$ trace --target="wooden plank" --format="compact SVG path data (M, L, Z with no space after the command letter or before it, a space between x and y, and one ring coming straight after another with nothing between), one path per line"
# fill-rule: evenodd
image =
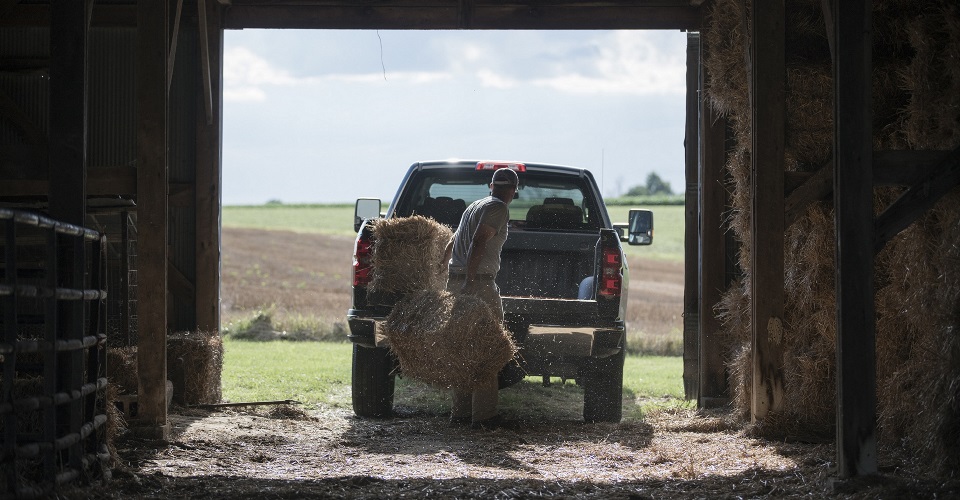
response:
M197 329L203 331L219 331L220 321L221 243L220 239L221 189L222 90L223 31L220 27L221 18L219 6L213 1L200 2L206 4L205 15L201 15L200 20L206 19L205 26L201 26L200 33L207 33L200 42L207 50L205 60L200 63L204 66L204 79L209 78L209 82L204 83L204 93L201 97L210 108L203 118L197 117L196 198L196 270L195 291Z
M726 367L724 360L725 344L722 340L721 323L714 309L727 289L727 281L725 269L726 251L724 214L727 208L727 192L724 182L725 166L727 157L725 148L727 123L706 100L700 100L700 170L699 174L700 232L699 251L700 271L699 293L700 317L700 396L697 406L705 408L721 404L728 399ZM701 75L702 81L707 81L706 75Z
M871 2L867 0L850 0L835 3L836 30L835 35L837 55L834 65L835 86L835 181L834 194L836 214L837 318L837 433L838 476L845 478L877 472L876 440L876 395L873 218L872 141L871 110Z
M167 91L169 92L172 85L173 74L175 69L175 65L179 36L181 16L182 14L183 0L174 0L176 4L172 30L169 38L170 42L170 48L167 54Z
M210 29L208 26L208 14L207 16L208 5L207 0L198 0L198 27L199 35L201 72L203 93L203 109L205 110L206 124L213 125L213 96L210 55ZM219 32L220 30L219 26L214 26L215 30Z
M139 380L138 418L131 422L132 428L138 435L162 439L169 438L166 399L166 371L168 223L167 185L168 181L167 132L167 58L168 42L167 37L168 1L138 2L137 65L136 79L138 112L137 138L138 272L138 353Z
M751 86L753 190L751 255L752 259L751 284L753 346L752 421L762 420L771 413L782 409L784 390L783 352L784 282L784 186L785 100L785 45L784 31L785 11L784 0L755 3L751 31Z
M926 176L908 189L890 206L878 216L875 227L873 248L875 253L879 252L888 241L911 224L945 195L960 183L960 148L957 148L944 158Z
M468 13L463 12L458 2L406 2L402 1L367 3L325 2L321 4L286 5L282 8L253 3L235 1L225 10L224 29L273 28L318 29L619 29L698 29L700 24L700 8L692 5L644 6L630 1L586 3L554 2L540 2L508 3L495 0L473 1L473 9Z
M833 191L833 162L831 161L811 176L800 186L788 193L785 203L785 210L784 225L788 229L806 209L811 204L817 201L827 199Z
M0 18L0 27L49 27L51 20L51 6L42 4L30 4L22 3L9 8ZM89 25L93 27L136 27L136 14L135 7L128 5L95 5Z
M920 183L930 176L936 167L949 155L950 151L929 150L921 151L888 150L884 151L874 151L873 162L873 186L895 185L904 186L912 186Z
M699 33L687 35L686 108L685 135L685 175L686 181L685 204L685 229L683 323L683 377L685 397L690 400L699 399L700 366L699 359L699 316L700 312L698 286L699 279L698 230L698 172L699 138L698 134L699 66L700 40Z
M87 168L86 183L86 195L115 195L127 197L132 197L136 195L136 169L133 167ZM0 186L0 196L42 196L48 193L50 183L48 179L42 179L31 176L29 171L23 174L30 176L14 179L5 179Z

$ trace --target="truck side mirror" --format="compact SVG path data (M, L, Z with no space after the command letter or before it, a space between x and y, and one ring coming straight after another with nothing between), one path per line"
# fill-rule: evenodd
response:
M354 231L359 231L365 219L374 219L380 217L381 204L381 200L377 198L360 198L356 200L354 216Z
M648 245L652 244L653 238L653 215L652 211L643 209L629 209L628 240L628 245Z

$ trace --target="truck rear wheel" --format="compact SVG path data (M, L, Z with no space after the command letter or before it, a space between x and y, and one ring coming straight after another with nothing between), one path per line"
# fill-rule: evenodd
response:
M622 348L618 354L605 358L593 358L586 360L581 367L582 379L582 384L584 391L584 402L583 413L585 422L619 422L622 417L622 401L624 352Z
M380 347L368 348L354 344L353 348L352 371L352 402L354 411L357 416L381 418L392 416L395 377L393 373L395 362L389 349Z

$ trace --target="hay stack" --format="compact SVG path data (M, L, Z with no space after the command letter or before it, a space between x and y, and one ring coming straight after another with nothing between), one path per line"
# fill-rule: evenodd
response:
M960 193L956 189L908 229L888 243L876 260L877 381L880 439L888 444L905 444L942 472L960 469L960 309ZM960 145L960 8L953 0L923 2L888 0L874 3L873 93L875 149L952 149ZM836 314L833 209L830 199L813 204L785 233L785 309L784 328L785 408L765 421L761 433L832 436L835 419L835 354ZM750 315L751 247L750 113L744 55L749 35L750 1L718 0L711 5L703 35L706 67L709 74L705 86L708 103L729 119L735 141L728 158L732 208L727 221L741 244L740 263L744 273L726 293L717 308L727 334L731 390L737 412L749 416L751 395L751 320ZM787 3L787 123L784 170L813 171L831 157L832 131L832 85L829 60L824 59L823 23L818 0L793 0ZM875 190L878 210L889 205L903 190L896 187Z
M374 242L372 248L371 262L373 267L373 273L368 289L372 293L398 294L403 295L411 292L430 289L437 290L444 288L447 278L447 266L443 259L446 245L453 235L450 229L430 218L416 215L411 217L380 219L373 221Z
M186 404L215 404L221 402L221 375L223 363L223 347L219 332L201 332L182 332L171 334L167 340L168 374L183 370L183 387L181 400Z
M483 301L472 295L454 295L444 290L424 290L409 295L397 303L383 325L383 331L400 363L403 373L439 388L469 390L476 386L477 382L495 377L501 368L514 357L517 349L510 335Z
M107 349L106 354L106 363L107 377L110 384L115 386L117 395L134 395L138 394L138 386L139 384L137 364L137 346L126 346L124 347L112 347Z

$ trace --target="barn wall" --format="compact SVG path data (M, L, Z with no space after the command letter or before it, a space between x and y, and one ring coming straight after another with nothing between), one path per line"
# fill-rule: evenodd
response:
M891 446L901 442L945 471L956 470L960 449L957 437L960 376L960 309L960 190L956 189L886 247L876 258L878 398L881 442ZM875 149L953 149L960 144L960 7L947 0L921 3L896 1L874 2L874 89L873 93ZM761 434L828 440L834 437L836 398L836 317L833 204L831 197L811 205L785 233L785 408L754 428ZM731 120L735 141L726 167L732 179L730 227L740 244L740 264L746 274L727 291L719 306L724 322L734 405L741 416L749 416L751 399L750 250L751 233L750 124L746 61L749 6L738 0L717 0L710 9L703 34L706 65L711 78L704 86L709 105ZM819 0L787 1L787 116L785 172L815 172L832 159L832 64ZM877 211L893 201L903 188L875 188Z

